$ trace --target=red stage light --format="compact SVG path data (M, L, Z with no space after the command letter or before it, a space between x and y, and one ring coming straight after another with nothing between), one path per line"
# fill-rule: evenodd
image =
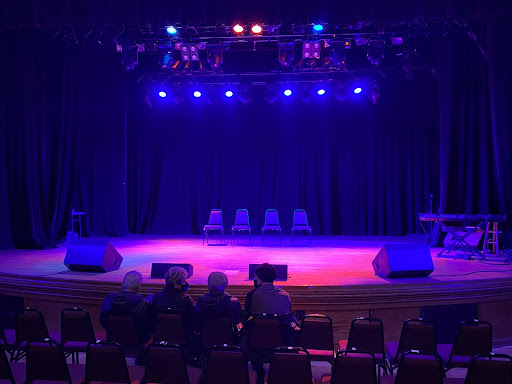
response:
M242 25L238 24L237 23L234 27L233 25L233 30L234 32L239 34L243 32L244 31L244 27Z
M261 34L262 32L262 27L258 24L256 24L252 26L251 30L253 34Z

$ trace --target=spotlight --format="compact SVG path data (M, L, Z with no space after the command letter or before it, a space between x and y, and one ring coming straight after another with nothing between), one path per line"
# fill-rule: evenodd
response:
M321 24L314 24L313 26L313 30L316 32L322 32L324 28L325 27Z
M367 55L367 57L371 64L376 67L379 66L384 58L384 41L370 41L368 48Z
M166 70L170 68L173 64L174 63L174 59L172 53L172 51L168 50L159 50L158 55L158 61L162 70Z
M270 84L268 85L267 86L265 92L265 100L266 100L268 104L274 104L277 100L277 94L274 85Z
M177 29L173 26L168 26L166 29L167 33L170 35L176 35L177 33Z
M284 95L288 97L291 96L292 92L290 89L286 89L283 93Z
M257 35L261 34L263 30L261 25L258 24L254 24L256 25L253 25L251 29L252 33Z
M229 90L225 92L225 96L229 98L231 98L233 96L233 92L230 90Z
M252 100L252 91L250 85L245 84L247 85L242 85L239 90L239 99L241 103L245 104L249 104Z
M233 26L233 31L238 34L239 34L243 33L244 29L243 25L237 24Z
M321 96L325 95L326 91L326 90L322 88L318 90L317 93L317 94Z
M190 60L193 61L199 61L199 53L198 46L193 44L192 43L189 47L190 55Z
M355 89L354 87L353 93L356 94L360 94L362 92L362 88L360 87L356 87Z
M223 62L223 52L222 45L220 44L210 44L208 45L207 56L207 60L210 65L212 69L216 70L219 69Z
M196 98L200 98L202 96L201 92L196 90L196 91L193 92L194 97Z
M294 56L294 43L292 42L282 42L284 43L279 43L278 60L281 65L281 66L286 68L290 67L295 57Z
M162 98L165 98L167 95L165 91L161 91L157 94Z
M128 47L124 47L124 48L121 54L121 62L123 66L126 71L133 71L135 67L138 63L138 55L137 46L132 46Z
M337 89L335 91L335 97L338 101L343 102L347 100L347 90L345 86L341 85L339 85Z
M303 53L303 58L308 59L312 58L314 59L318 59L320 58L321 46L322 46L321 41L307 41L303 43L302 51Z

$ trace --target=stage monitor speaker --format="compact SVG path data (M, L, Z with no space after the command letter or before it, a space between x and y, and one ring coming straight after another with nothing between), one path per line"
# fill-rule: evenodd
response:
M152 263L151 274L151 278L165 278L165 275L170 268L173 267L179 267L183 268L187 271L188 275L188 279L189 278L193 276L193 267L191 264L169 263Z
M97 272L108 272L120 269L123 258L108 240L99 240L81 239L72 241L68 246L64 262L65 266L72 271Z
M288 275L288 265L271 264L276 268L277 273L277 277L276 280L279 281L287 281ZM260 264L249 264L249 277L248 275L249 280L253 280L254 278L254 273L256 269Z
M433 272L434 268L430 250L427 245L413 244L386 244L381 249L373 260L372 264L375 274L383 278L395 278L418 277L428 276Z

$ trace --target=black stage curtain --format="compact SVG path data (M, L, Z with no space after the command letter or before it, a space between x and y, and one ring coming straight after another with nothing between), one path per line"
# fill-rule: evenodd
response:
M137 73L125 74L112 47L65 48L41 32L2 32L0 38L6 53L0 63L0 181L3 186L0 196L0 247L53 247L68 231L71 208L86 210L85 229L92 236L138 233L198 233L208 216L209 208L223 208L227 227L233 222L235 208L249 208L254 229L261 226L265 208L279 208L283 227L289 228L294 208L306 208L315 234L401 234L418 232L417 213L425 209L430 192L439 197L441 212L512 212L511 138L512 126L510 115L512 80L507 64L510 58L511 25L510 20L492 18L483 23L477 39L486 56L466 34L445 36L439 43L438 77L418 74L413 81L390 78L381 80L381 97L375 106L368 103L280 103L269 105L255 101L248 105L233 104L161 106L155 101L151 110L143 103L141 95L130 86L137 81Z

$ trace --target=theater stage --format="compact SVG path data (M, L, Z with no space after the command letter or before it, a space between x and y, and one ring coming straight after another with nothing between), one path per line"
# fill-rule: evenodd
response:
M245 295L253 287L248 275L248 265L266 262L288 265L288 280L276 284L284 287L291 295L293 310L328 314L333 318L336 339L347 337L351 318L370 315L383 319L385 326L386 339L397 338L404 319L419 316L421 307L427 306L478 303L479 319L491 321L494 327L494 339L497 344L512 344L512 266L496 258L483 261L434 257L441 249L431 248L435 269L428 278L383 279L374 275L371 262L383 244L423 244L423 236L399 237L313 237L313 246L309 247L304 237L291 246L289 237L283 237L283 245L279 246L278 237L267 237L265 246L261 246L261 237L252 237L252 246L248 246L246 238L240 238L236 246L202 245L201 237L164 237L131 235L123 238L110 238L111 242L124 259L120 269L109 273L68 272L63 263L67 248L67 243L50 250L16 250L0 251L0 294L23 297L25 304L42 310L52 331L58 330L60 309L70 306L80 306L89 310L98 329L97 317L102 300L109 293L119 289L124 273L135 269L142 273L144 280L140 292L146 295L160 290L164 284L163 279L150 279L151 262L190 263L194 268L194 275L189 279L191 295L196 299L207 291L207 277L211 271L224 271L229 277L229 292L244 301Z

